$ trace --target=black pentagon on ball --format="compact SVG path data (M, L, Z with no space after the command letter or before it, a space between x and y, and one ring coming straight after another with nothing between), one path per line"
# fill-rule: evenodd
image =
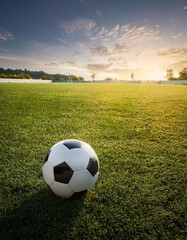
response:
M63 143L68 149L81 148L81 142L77 140L67 140L64 142Z
M54 169L54 177L55 181L62 183L68 184L74 172L66 162L62 162L64 163L61 163L55 166Z
M93 158L90 158L89 161L87 168L87 169L91 174L92 176L96 176L94 175L98 172L98 168L99 168L97 159Z

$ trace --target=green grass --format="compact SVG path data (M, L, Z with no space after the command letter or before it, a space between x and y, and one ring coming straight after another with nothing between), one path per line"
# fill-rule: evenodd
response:
M101 84L0 84L0 229L1 240L22 239L32 240L83 239L118 239L144 239L186 239L187 233L187 86ZM49 148L57 142L68 138L76 138L87 142L95 149L100 161L100 175L95 187L82 198L67 200L60 199L53 194L43 181L41 171L45 156Z

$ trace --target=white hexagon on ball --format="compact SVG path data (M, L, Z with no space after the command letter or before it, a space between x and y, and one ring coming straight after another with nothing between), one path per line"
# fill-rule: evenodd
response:
M69 151L67 147L63 145L63 142L62 141L56 144L50 149L49 154L48 161L54 166L58 165L59 164L64 161L65 161Z
M76 192L83 191L89 188L90 185L92 181L93 176L92 178L92 175L87 171L89 170L80 170L82 171L78 171L74 172L74 173L69 183L70 187Z
M51 189L57 196L65 198L69 198L73 195L74 191L72 190L68 184L64 184L54 181L50 187Z
M89 158L90 158L86 151L85 151L81 148L74 148L76 149L72 149L68 152L66 160L66 163L75 171L83 170L87 168L89 162Z
M45 162L45 163L42 168L42 174L45 182L50 186L54 181L54 176L53 167L49 161Z

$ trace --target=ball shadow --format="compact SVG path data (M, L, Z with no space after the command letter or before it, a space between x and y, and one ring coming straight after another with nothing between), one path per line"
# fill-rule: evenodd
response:
M70 239L71 229L75 221L77 216L80 212L84 205L84 195L80 197L71 199L62 199L55 196L50 190L46 189L39 192L35 195L24 201L22 203L18 208L9 211L1 217L1 240L5 239L8 240L14 239L19 240L28 239L26 240L43 239Z

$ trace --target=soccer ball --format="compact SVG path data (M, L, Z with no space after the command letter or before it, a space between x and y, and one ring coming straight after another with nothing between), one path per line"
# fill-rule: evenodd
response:
M73 139L66 139L68 140L61 141L52 146L52 147L46 155L45 162L42 168L42 173L44 180L54 193L58 196L64 198L68 198L85 194L89 190L93 187L96 182L98 178L99 172L99 163L98 158L95 152L91 146L85 142Z

